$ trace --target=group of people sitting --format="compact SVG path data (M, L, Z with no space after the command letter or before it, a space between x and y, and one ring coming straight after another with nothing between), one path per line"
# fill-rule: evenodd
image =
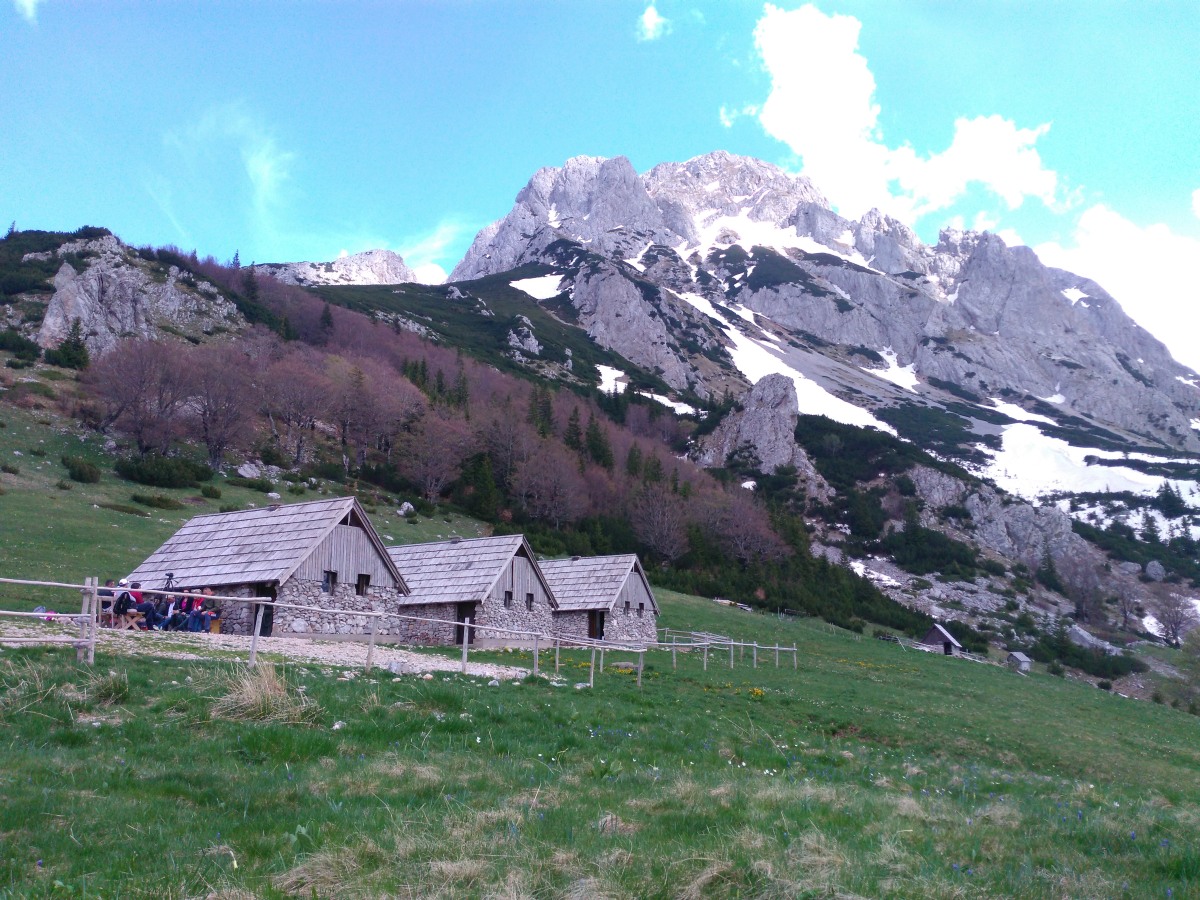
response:
M205 632L212 631L214 621L220 617L220 610L211 588L204 588L197 592L143 594L140 583L122 579L116 583L110 578L100 591L102 620L108 619L113 627L130 628L137 630L155 630Z

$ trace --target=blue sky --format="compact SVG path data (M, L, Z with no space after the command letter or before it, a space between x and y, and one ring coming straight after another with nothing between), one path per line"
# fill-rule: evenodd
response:
M911 222L928 241L946 224L985 228L1036 248L1045 261L1095 277L1185 362L1200 367L1200 295L1184 264L1200 257L1200 66L1200 4L1193 2L833 2L800 3L577 0L570 2L161 2L6 0L0 9L0 218L24 228L64 229L104 224L132 243L172 244L227 259L237 249L243 261L321 260L374 247L394 248L428 272L452 268L479 228L504 214L533 171L575 155L628 156L638 170L717 149L759 157L811 176L845 215L878 205Z

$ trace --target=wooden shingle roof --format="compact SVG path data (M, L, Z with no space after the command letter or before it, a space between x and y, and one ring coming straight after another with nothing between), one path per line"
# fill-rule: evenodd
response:
M259 583L284 582L334 528L344 521L361 526L395 579L400 591L407 592L405 582L387 554L386 549L355 498L346 497L198 516L190 520L127 577L132 581L139 581L145 588L160 589L165 583L167 573L173 573L175 586L192 588L226 586Z
M515 555L523 554L528 557L554 608L555 598L524 536L518 534L395 546L388 549L388 554L409 585L411 593L406 602L419 603L480 602L488 595Z
M612 608L628 578L640 578L649 594L654 611L658 612L657 604L645 573L637 556L633 554L597 557L580 557L557 560L544 560L540 564L547 580L553 590L560 611L577 610L607 610Z

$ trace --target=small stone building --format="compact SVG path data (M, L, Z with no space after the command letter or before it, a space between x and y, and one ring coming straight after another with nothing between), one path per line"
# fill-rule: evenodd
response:
M918 643L936 649L946 656L954 656L963 654L963 646L942 625L935 623L929 631Z
M149 589L166 589L168 573L174 587L182 591L210 587L218 595L270 598L280 602L316 607L322 611L263 607L262 635L293 633L359 634L371 631L371 619L352 614L357 610L451 619L449 607L433 608L415 605L408 587L355 497L346 497L198 516L188 522L128 576ZM378 633L417 643L447 643L452 635L453 625L441 626L384 617L377 625ZM221 602L221 630L241 634L251 633L259 604Z
M555 635L565 637L583 637L641 644L657 641L657 604L644 569L635 554L595 557L577 557L559 560L543 560L540 565L559 605L554 620Z
M412 590L410 601L430 606L437 605L448 609L448 617L458 623L451 637L456 644L462 644L467 619L476 624L551 635L556 600L524 535L510 535L406 545L390 547L387 553ZM471 628L469 638L510 644L522 644L533 639Z
M1006 660L1009 667L1015 671L1028 674L1031 671L1032 661L1024 652L1014 651L1009 653Z

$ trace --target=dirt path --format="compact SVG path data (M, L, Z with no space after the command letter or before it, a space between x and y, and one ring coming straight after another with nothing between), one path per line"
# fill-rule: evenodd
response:
M250 636L223 634L194 634L183 632L163 632L121 631L101 628L97 636L97 647L103 651L120 655L146 655L176 659L248 658ZM361 668L365 666L368 648L365 642L272 636L259 638L258 653L268 659ZM415 674L461 671L461 660L439 655L419 653L384 645L376 645L372 661L373 667L399 674ZM0 622L0 646L14 647L23 645L4 643L4 636L64 636L78 633L65 625L38 621L10 622ZM530 671L523 668L485 663L468 662L467 674L506 680L525 677Z

